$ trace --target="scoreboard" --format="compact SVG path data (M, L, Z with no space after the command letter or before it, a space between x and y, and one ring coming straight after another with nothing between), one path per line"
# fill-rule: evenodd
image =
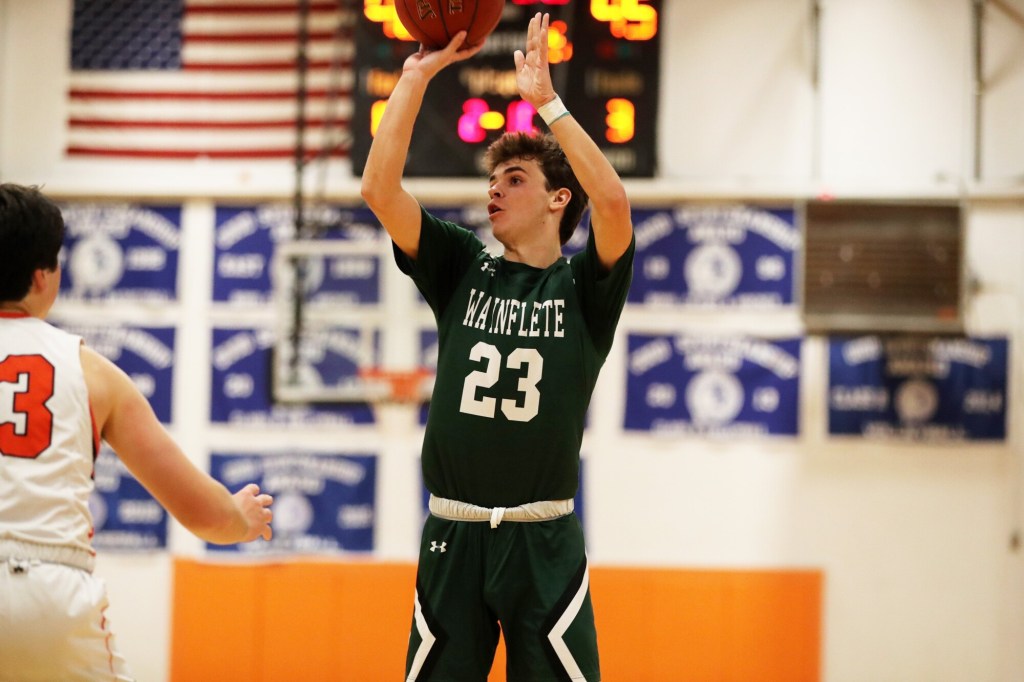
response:
M512 52L524 48L529 19L538 11L551 14L548 39L553 85L572 114L595 141L622 177L653 177L656 170L655 144L660 62L661 0L507 0L502 18L480 52L469 60L452 64L436 75L430 84L413 135L405 171L407 177L479 177L483 171L482 158L488 145L506 131L547 130L534 108L518 96ZM355 175L363 172L372 137L406 58L419 48L398 20L392 0L359 0L362 7L356 20L354 106L350 127L353 137L350 157Z

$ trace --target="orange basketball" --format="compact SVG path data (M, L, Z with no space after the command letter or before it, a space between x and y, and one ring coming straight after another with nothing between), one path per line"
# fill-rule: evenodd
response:
M481 44L499 23L505 4L505 0L395 0L395 6L399 20L409 33L427 49L437 49L445 47L456 33L463 30L468 32L464 46L473 46Z

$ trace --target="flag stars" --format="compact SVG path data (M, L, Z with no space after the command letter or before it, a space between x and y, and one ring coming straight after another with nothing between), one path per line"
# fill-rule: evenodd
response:
M181 62L183 0L75 0L71 63L73 69L156 69L177 68ZM133 39L124 40L126 35Z

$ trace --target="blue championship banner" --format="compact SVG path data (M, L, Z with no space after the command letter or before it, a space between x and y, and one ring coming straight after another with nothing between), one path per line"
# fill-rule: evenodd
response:
M269 205L256 207L217 207L215 213L215 243L213 301L247 304L262 304L272 300L273 293L272 261L276 245L293 240L295 231L293 208L283 205ZM304 287L307 301L314 303L374 304L380 302L381 256L367 253L304 258ZM312 209L308 220L331 228L323 234L325 239L374 244L381 238L379 225L368 208L351 209L322 208Z
M769 340L745 337L725 338L678 335L629 334L624 428L630 430L709 435L796 435L798 430L799 378L801 343L799 339Z
M177 299L177 273L181 235L181 206L152 206L92 204L69 204L61 207L66 229L64 247L61 254L63 273L60 290L62 300L117 300L164 301Z
M88 503L95 531L93 545L96 549L133 551L165 548L167 544L167 512L134 477L108 446L104 445L95 463L94 470L95 487Z
M1008 341L1004 338L989 339L866 336L853 338L829 338L829 433L833 435L860 435L868 437L913 440L1004 440L1006 436L1008 369Z
M127 374L152 406L157 417L164 425L172 422L172 393L176 330L172 328L149 328L121 326L73 325L57 323L62 329L82 337L86 345L111 361Z
M271 383L275 333L268 329L244 328L214 328L211 358L212 372L211 421L215 423L260 425L371 424L374 420L371 406L362 403L274 404ZM357 376L359 366L374 364L363 359L360 363L361 343L357 332L332 328L322 333L310 334L303 338L303 352L298 370L304 383L308 385L337 385ZM375 341L374 356L378 355Z
M628 302L709 305L790 305L794 299L794 255L801 243L801 235L796 223L794 209L772 209L747 206L699 206L695 205L666 210L639 210L633 212L636 247L634 278L629 294Z
M258 483L262 492L274 495L272 527L274 535L273 540L226 546L207 544L208 549L254 554L362 552L374 550L374 525L376 514L376 457L371 455L348 455L313 453L265 454L216 454L211 455L211 474L233 493L252 481Z

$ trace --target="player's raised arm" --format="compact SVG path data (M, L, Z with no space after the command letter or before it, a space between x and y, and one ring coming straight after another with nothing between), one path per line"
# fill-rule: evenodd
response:
M591 222L599 258L606 268L610 268L626 251L632 238L632 227L629 201L620 178L597 145L575 119L568 112L553 88L548 59L548 37L549 15L538 13L530 20L525 54L518 49L514 54L519 95L538 110L562 148L579 182L589 196L592 211Z
M130 471L164 508L191 532L207 542L226 544L271 538L272 496L260 493L257 485L251 483L232 495L223 485L195 466L185 455L157 419L150 405L123 371L91 349L82 346L81 357L95 422L103 439L107 441Z
M426 89L433 76L450 63L467 59L476 54L481 46L459 50L467 36L464 31L457 34L443 50L427 50L422 48L405 61L402 74L389 98L372 143L362 177L361 192L363 198L399 248L411 258L416 258L418 251L421 215L418 201L402 187L402 177L415 122L421 108Z

